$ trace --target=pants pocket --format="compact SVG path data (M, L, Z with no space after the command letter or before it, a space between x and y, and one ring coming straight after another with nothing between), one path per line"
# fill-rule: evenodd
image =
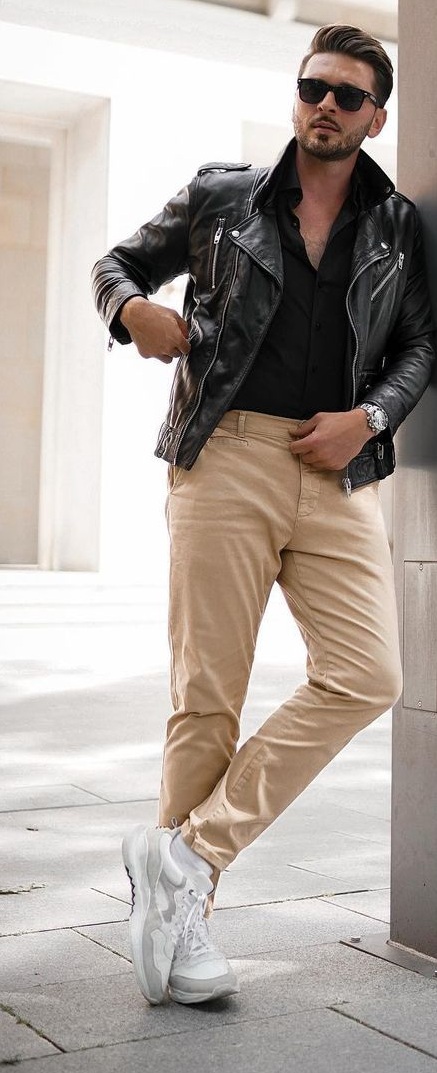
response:
M208 441L207 441L209 445L218 446L225 445L242 446L248 446L248 441L243 437L227 429L218 425L211 435Z
M182 476L185 472L183 468L175 465L169 464L167 472L167 484L168 494L172 494L175 489L177 484L179 484Z

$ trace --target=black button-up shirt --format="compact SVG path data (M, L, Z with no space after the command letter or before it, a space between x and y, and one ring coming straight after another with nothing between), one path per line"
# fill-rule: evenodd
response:
M277 191L275 205L284 265L284 289L280 304L253 365L232 403L232 408L301 419L309 418L319 411L341 411L346 407L344 363L349 326L346 308L346 296L350 278L351 257L355 240L360 197L358 179L353 175L351 191L333 225L318 270L313 267L307 255L298 219L293 210L302 198L302 191L294 164Z

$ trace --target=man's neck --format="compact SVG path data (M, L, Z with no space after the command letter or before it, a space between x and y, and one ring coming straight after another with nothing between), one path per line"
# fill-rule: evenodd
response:
M325 203L343 203L350 192L351 178L357 160L358 152L343 160L328 161L315 157L301 149L298 144L296 151L296 168L304 197L314 197L323 196Z

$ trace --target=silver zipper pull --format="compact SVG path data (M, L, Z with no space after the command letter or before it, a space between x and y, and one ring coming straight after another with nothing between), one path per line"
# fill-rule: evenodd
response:
M382 461L384 457L384 444L378 442L377 447L377 457L379 461Z
M223 232L224 226L225 225L221 224L218 227L214 236L214 245L216 245L219 243L221 236Z
M404 254L402 251L399 255L398 262L398 266L399 270L402 270L404 262Z
M112 335L110 335L108 342L107 349L109 352L112 351L113 346L114 342L114 339Z
M351 481L348 475L343 480L342 482L344 490L348 498L352 497L351 496L352 490Z

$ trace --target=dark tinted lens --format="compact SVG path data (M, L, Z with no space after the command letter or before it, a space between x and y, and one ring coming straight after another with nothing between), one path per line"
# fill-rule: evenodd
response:
M339 86L335 88L334 93L338 106L344 110L351 111L358 111L361 107L365 95L363 91L355 87L349 86Z
M320 80L307 78L302 78L299 83L299 93L301 98L304 103L309 103L313 104L318 103L322 100L328 91L328 84Z

